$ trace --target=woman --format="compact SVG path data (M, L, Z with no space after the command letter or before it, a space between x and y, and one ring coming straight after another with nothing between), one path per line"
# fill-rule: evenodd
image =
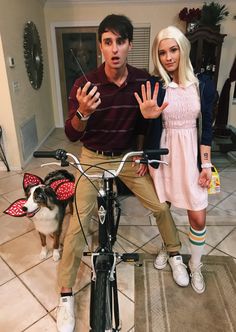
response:
M205 285L201 272L201 258L204 248L206 233L206 208L208 204L208 190L211 179L211 143L212 129L211 116L215 93L214 84L207 76L200 75L202 80L199 85L199 80L194 74L189 56L190 50L190 43L181 31L172 25L159 32L154 41L152 51L154 67L154 73L159 76L159 85L156 78L142 86L142 99L135 93L136 98L139 104L142 113L145 118L156 119L151 121L148 142L148 148L165 147L169 149L169 154L161 159L168 161L168 166L161 164L158 169L149 168L152 176L158 196L161 202L167 201L177 207L187 209L190 226L189 238L191 247L191 256L189 263L191 282L193 289L198 293L204 293ZM200 152L198 142L198 130L197 118L202 117L202 131L200 139ZM198 162L200 156L201 165L199 171ZM158 106L164 97L164 102L162 106Z

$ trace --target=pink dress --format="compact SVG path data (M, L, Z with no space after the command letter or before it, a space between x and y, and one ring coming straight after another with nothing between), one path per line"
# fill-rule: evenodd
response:
M199 172L197 165L198 146L197 141L197 135L196 120L199 116L200 112L200 100L197 88L195 84L191 84L183 88L172 81L166 90L165 100L169 103L162 115L163 119L163 129L160 147L169 149L169 154L161 158L168 162L168 166L160 164L158 169L154 169L150 167L150 173L153 179L157 194L161 203L167 201L177 207L195 211L201 210L207 207L208 203L208 196L207 189L202 187L198 184Z

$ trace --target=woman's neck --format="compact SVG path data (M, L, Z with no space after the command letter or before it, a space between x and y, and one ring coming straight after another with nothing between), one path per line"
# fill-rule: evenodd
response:
M173 82L176 82L174 83L179 84L179 77L178 72L172 72L174 73L169 73L170 76Z

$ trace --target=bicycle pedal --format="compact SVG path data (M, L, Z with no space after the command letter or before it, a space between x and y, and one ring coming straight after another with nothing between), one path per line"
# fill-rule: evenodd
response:
M135 253L123 253L121 257L122 261L127 262L134 262L139 261L139 254Z

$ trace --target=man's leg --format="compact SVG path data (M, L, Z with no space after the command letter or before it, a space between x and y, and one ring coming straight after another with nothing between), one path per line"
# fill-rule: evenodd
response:
M174 281L181 286L186 286L189 282L189 277L181 257L178 252L181 246L178 233L167 203L160 203L154 188L152 180L149 174L142 177L136 175L136 166L132 167L130 163L125 165L120 177L128 187L136 196L146 208L152 211L164 243L165 251L161 251L156 260L155 265L159 264L159 268L164 268L170 255L169 261L172 269Z
M76 212L76 209L74 205L74 212L70 219L70 221L65 238L63 252L61 261L59 265L58 276L58 283L61 290L61 294L57 314L57 326L59 332L73 332L75 324L74 307L74 298L72 292L72 288L75 282L79 265L85 244L84 238ZM76 199L80 220L85 231L93 215L96 204L96 200L97 192L91 183L86 178L82 176L79 181L79 184L77 188ZM90 162L83 156L80 161L87 165Z
M168 252L177 252L181 249L181 244L179 238L178 232L168 206L166 203L160 203L155 191L151 177L147 173L144 177L137 176L136 172L137 166L133 167L128 162L120 175L121 179L140 201L144 207L152 211L163 240Z

